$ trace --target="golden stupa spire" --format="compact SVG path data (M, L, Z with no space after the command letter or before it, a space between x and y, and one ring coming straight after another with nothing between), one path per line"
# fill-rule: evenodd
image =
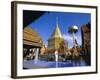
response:
M58 17L56 17L56 26L54 30L52 36L51 34L51 38L58 37L62 38L62 36L59 28L58 21Z
M49 49L52 50L50 49L55 50L60 48L60 46L61 42L65 40L63 38L61 34L61 33L58 22L58 17L56 17L55 26L53 32L51 36L48 40L48 51Z
M56 27L58 27L58 17L56 17Z

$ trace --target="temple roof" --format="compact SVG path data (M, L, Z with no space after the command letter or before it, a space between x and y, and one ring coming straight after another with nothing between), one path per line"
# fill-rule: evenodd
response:
M26 43L30 45L31 44L38 45L36 44L41 44L42 46L42 40L38 33L33 29L29 27L25 27L23 31L23 37L25 44L27 40L28 42Z

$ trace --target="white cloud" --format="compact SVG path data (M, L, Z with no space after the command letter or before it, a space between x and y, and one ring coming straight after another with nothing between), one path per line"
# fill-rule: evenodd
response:
M72 40L72 39L71 35L64 34L62 35L65 40Z
M66 40L68 43L68 47L71 47L69 48L73 47L73 39L71 35L69 34L64 34L62 35L65 41ZM78 45L81 45L81 36L79 35L76 36L75 34L75 38L77 41Z
M81 37L82 36L78 35L74 37L76 38L74 39L76 39L78 44L81 45L82 43Z
M67 34L63 34L62 37L63 35L64 40L68 42L68 47L71 47L69 48L73 47L73 41L72 36Z

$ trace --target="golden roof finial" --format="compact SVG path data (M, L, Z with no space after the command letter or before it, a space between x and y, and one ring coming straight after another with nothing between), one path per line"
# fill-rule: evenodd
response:
M58 17L56 17L56 25L58 28Z

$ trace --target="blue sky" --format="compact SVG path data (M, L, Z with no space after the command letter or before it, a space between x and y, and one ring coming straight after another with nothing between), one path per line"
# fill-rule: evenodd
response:
M81 39L81 26L85 24L86 24L91 21L91 15L88 13L78 13L64 12L46 12L46 13L36 20L30 24L28 26L36 30L42 38L43 39L43 43L46 45L48 44L47 40L48 40L52 33L56 25L56 18L58 18L58 24L63 37L68 43L68 47L73 47L73 42L72 37L68 32L68 27L75 25L78 26L78 31L79 32L75 33L75 37L77 41L77 42L80 46L82 44Z

